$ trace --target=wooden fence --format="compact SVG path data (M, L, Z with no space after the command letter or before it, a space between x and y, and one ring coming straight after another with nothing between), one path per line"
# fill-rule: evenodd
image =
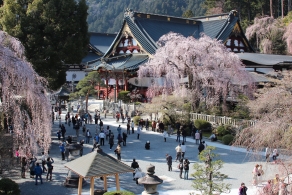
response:
M255 125L255 121L250 120L238 119L234 119L230 117L222 116L210 115L195 113L190 113L191 117L191 119L195 120L198 119L202 119L214 124L223 125L243 126L253 126Z

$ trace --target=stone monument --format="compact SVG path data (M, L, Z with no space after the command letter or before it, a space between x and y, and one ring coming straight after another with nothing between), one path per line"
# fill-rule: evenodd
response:
M154 175L155 171L155 166L154 166L150 164L147 168L147 175L143 177L138 179L138 183L144 185L144 192L143 190L142 195L158 195L159 193L157 191L157 185L163 183L163 180L158 177L159 176Z

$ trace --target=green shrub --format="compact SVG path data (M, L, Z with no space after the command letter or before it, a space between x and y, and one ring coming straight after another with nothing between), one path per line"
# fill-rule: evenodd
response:
M216 133L220 136L223 136L228 134L235 135L235 130L236 132L235 128L230 125L219 125L221 126L217 127Z
M0 195L20 195L20 191L19 186L17 183L12 180L8 178L4 178L0 180Z
M130 92L128 91L120 91L118 95L118 99L121 100L126 103L130 102L131 99L130 98L128 95Z
M212 130L212 126L211 123L210 123L206 121L201 119L196 119L198 120L195 120L194 124L197 129L204 131L210 131Z
M139 125L138 124L141 118L140 116L134 116L132 119L135 125Z
M231 145L229 144L232 143L234 139L234 136L230 134L228 134L224 136L223 135L222 140L223 144L227 145Z
M134 193L127 191L113 191L111 192L107 192L102 195L136 195Z

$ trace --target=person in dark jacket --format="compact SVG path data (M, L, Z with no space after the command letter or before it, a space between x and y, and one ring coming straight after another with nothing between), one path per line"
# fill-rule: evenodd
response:
M184 179L188 180L189 165L191 163L187 160L189 159L185 159L184 164L183 162L183 167L185 171L184 174Z
M114 136L111 132L109 139L110 149L111 150L114 144Z
M245 186L245 183L241 183L241 185L239 189L239 195L247 195L247 193L246 193L248 188Z
M47 160L47 164L48 170L46 178L46 180L48 180L48 176L50 176L50 181L52 181L52 177L53 165L51 165L55 162L54 161L52 158L48 157Z
M145 148L146 150L150 150L150 141L147 141L145 144Z
M172 156L171 156L167 154L166 155L166 159L168 167L168 171L172 171Z
M131 168L135 169L134 170L139 167L138 161L137 163L135 158L134 157L132 164L131 163ZM134 175L135 177L135 172L133 172L133 180L135 180Z
M35 185L39 185L37 184L38 176L40 178L41 184L43 184L42 180L42 176L41 176L43 171L39 164L40 163L36 163L36 165L34 169L36 177L35 178Z
M199 154L205 149L204 142L205 141L201 142L200 143L198 147L199 153Z
M124 132L122 133L123 141L123 146L126 146L126 142L127 136L126 132Z

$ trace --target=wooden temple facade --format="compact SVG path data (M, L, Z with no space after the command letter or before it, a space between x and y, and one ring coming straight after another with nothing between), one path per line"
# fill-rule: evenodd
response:
M106 87L97 86L97 90L101 91L103 99L112 98L113 94L117 94L122 90L130 91L136 88L140 89L140 93L144 94L151 83L151 78L138 79L136 72L139 68L139 66L144 64L148 59L152 58L159 46L156 44L161 36L170 32L180 33L185 36L193 36L198 39L203 33L212 38L222 41L229 51L237 53L244 58L243 62L249 64L249 68L253 68L253 64L257 66L264 66L266 62L261 63L262 56L255 54L253 49L245 36L240 24L239 18L236 11L232 11L228 13L219 15L189 18L185 18L162 15L137 12L127 9L124 14L124 18L122 26L120 30L108 48L100 58L86 63L86 71L98 71L104 81ZM290 61L290 56L283 56L285 59L278 57L278 61L273 61L274 63L267 68L270 69L281 66L282 62L286 61L285 65L291 66L292 58ZM242 53L254 54L256 55L242 55Z

